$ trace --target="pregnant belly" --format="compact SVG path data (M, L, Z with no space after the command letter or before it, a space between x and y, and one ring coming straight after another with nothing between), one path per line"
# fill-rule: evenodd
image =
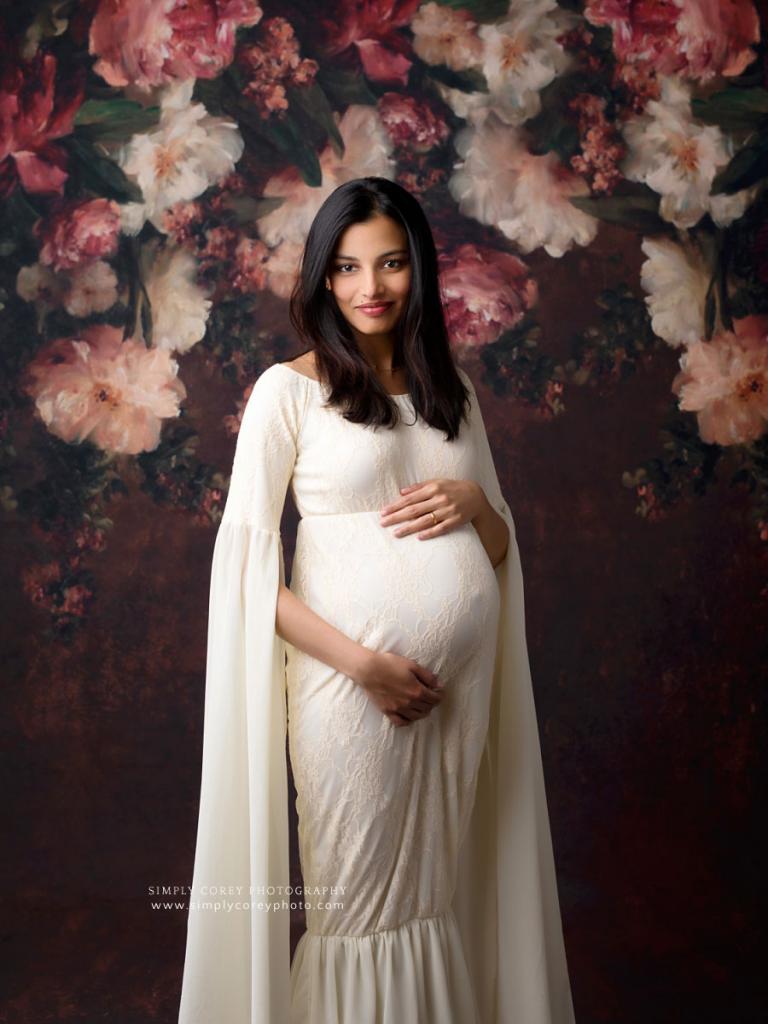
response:
M474 528L469 523L440 536L419 541L415 533L404 537L394 537L394 526L381 526L378 511L305 517L300 521L290 589L316 612L354 640L374 650L391 651L413 659L437 673L458 671L484 645L494 642L499 610L499 594L496 574Z

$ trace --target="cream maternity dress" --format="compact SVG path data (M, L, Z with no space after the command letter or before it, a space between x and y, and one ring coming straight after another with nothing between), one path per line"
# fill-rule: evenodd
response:
M454 442L416 417L410 395L394 396L402 418L394 429L349 423L338 409L325 408L326 386L278 363L261 374L248 398L238 438L228 498L215 543L210 592L202 783L179 1024L573 1024L573 1017L524 624L523 583L512 514L502 497L474 387L461 369L473 399L470 419ZM424 719L396 728L351 679L282 640L275 631L276 594L285 575L279 523L289 485L300 516L290 587L294 593L345 634L371 649L397 652L435 671L447 687L443 702ZM509 553L495 571L471 523L436 538L397 537L379 522L381 506L394 501L403 485L437 477L477 480L510 529ZM286 735L296 787L303 894L290 893ZM305 901L307 926L290 963L290 901Z

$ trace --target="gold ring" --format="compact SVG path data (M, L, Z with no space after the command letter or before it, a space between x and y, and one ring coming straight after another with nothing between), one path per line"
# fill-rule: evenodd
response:
M433 521L433 525L438 525L438 520L433 510L429 513L432 515Z

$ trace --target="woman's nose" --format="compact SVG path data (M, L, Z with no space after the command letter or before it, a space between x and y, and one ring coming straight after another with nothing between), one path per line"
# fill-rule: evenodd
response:
M380 294L380 284L378 276L375 271L364 272L363 283L363 294L366 299L372 299Z

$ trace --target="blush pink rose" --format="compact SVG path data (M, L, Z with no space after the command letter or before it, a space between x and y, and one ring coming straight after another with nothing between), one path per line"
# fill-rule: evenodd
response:
M446 141L450 134L450 130L445 120L437 114L429 103L398 92L386 92L380 98L377 105L380 118L387 132L395 144L410 151L425 153L436 148Z
M452 344L466 348L481 346L497 340L503 332L517 325L528 310L534 306L538 298L538 287L525 263L513 254L468 243L448 254L440 253L440 283L446 320Z
M632 64L637 63L653 68L660 75L681 74L692 79L704 81L717 75L732 76L740 74L754 59L755 53L751 46L759 41L760 29L757 12L751 0L636 0L587 0L583 16L592 24L612 28L614 53L620 61Z
M144 92L178 79L198 78L213 79L233 61L236 29L241 26L252 26L258 23L264 12L255 0L100 0L90 28L89 52L98 56L93 69L111 85L121 87L130 85Z
M186 387L177 376L178 364L167 350L146 347L143 342L132 338L123 340L121 329L105 324L87 326L77 337L57 339L45 346L28 366L24 389L33 398L38 413L50 431L68 443L89 441L106 451L134 454L155 449L159 443L162 420L180 415L180 403L186 396Z
M724 331L707 341L698 341L688 345L680 360L681 369L672 382L672 391L679 396L679 409L696 412L700 435L705 442L726 445L751 442L762 436L768 427L768 317L750 316L734 322L734 332Z
M63 205L44 221L40 219L35 226L35 233L41 241L40 262L53 268L57 271L72 269L112 255L116 252L120 231L120 207L114 200L103 198L70 202Z

